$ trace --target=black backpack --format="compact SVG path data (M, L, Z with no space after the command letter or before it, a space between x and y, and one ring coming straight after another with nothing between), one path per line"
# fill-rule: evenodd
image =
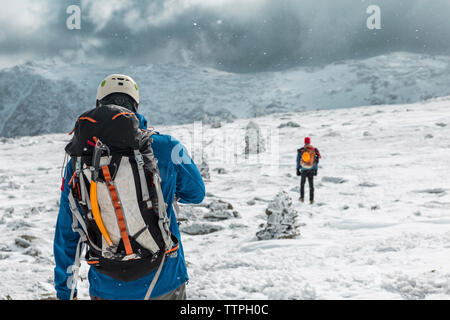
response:
M139 121L135 114L120 106L108 105L96 108L81 115L75 124L73 140L64 148L72 160L73 175L69 181L70 191L69 200L74 220L74 230L79 232L81 236L80 241L87 245L86 261L100 272L120 281L134 281L158 269L158 276L167 255L177 255L178 240L170 231L166 204L161 190L159 170L151 146L153 132L139 129ZM81 229L76 225L75 220L79 223Z

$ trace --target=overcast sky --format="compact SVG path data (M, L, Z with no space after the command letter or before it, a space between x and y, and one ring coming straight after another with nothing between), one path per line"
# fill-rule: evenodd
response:
M0 67L10 66L28 61L47 59L84 63L130 65L153 63L194 63L226 70L243 72L280 69L296 65L327 63L344 59L361 58L398 50L450 55L450 0L150 0L0 0ZM70 30L66 27L67 7L74 4L81 7L81 30ZM378 5L381 10L381 30L369 30L365 24L369 15L365 12L369 5Z

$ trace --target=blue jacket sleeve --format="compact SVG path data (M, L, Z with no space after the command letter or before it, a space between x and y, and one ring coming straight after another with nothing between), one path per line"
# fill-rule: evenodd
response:
M178 159L172 159L177 172L176 187L176 196L181 203L191 203L196 204L202 202L205 196L205 186L201 175L197 167L192 159L189 155L185 147L176 140L173 140L173 150L176 151L172 154L176 154Z
M140 125L140 129L147 129L147 119L142 115L138 113L135 113L137 117L139 120Z
M296 168L299 169L301 168L300 163L300 152L297 152L297 153Z
M72 266L74 265L76 249L80 235L72 230L72 215L69 204L68 196L71 188L67 185L72 174L70 161L66 166L64 188L61 195L60 202L60 206L55 230L54 243L54 256L55 260L54 279L57 297L62 300L68 300L70 297L71 288L70 287L70 278L73 273Z

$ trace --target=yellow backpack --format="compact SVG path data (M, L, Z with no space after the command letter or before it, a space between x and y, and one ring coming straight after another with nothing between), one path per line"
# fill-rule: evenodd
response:
M307 146L303 148L303 151L301 155L300 164L302 168L307 169L311 169L313 168L315 164L315 160L316 156L315 148L311 146Z

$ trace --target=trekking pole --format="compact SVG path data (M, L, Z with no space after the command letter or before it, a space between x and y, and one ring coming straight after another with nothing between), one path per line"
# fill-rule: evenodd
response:
M75 289L76 289L79 276L79 272L81 261L81 256L83 252L85 247L85 243L81 240L83 239L81 237L77 245L75 257L75 261L73 267L73 276L71 286L70 300L74 300L75 293Z
M160 275L163 265L165 261L166 255L167 254L163 253L163 256L160 264L157 270L152 281L149 286L149 289L148 289L144 298L144 300L149 300L151 295Z

